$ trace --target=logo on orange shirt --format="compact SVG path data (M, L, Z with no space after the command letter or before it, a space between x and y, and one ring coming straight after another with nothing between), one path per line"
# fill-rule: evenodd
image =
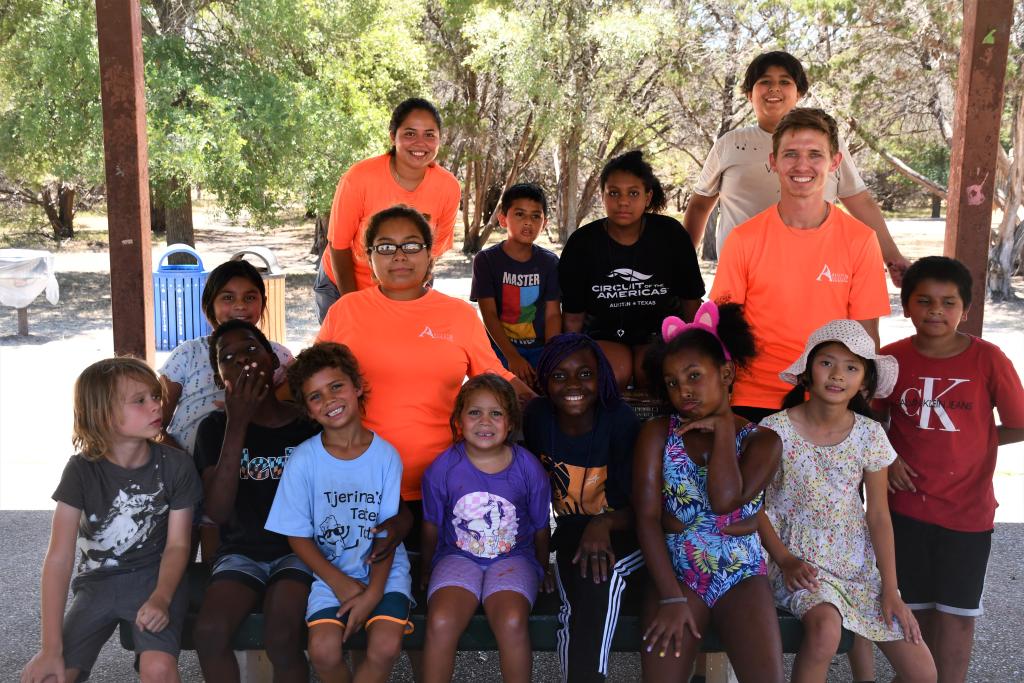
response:
M816 279L816 281L828 280L829 282L838 283L848 283L851 277L847 274L833 272L826 262Z

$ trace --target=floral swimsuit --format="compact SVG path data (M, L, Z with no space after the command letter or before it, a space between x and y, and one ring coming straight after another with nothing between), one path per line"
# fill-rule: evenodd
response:
M666 533L666 543L676 576L711 607L731 588L747 578L766 574L765 558L756 532L743 536L732 536L722 533L723 528L756 515L763 503L764 492L728 515L717 515L712 511L707 492L707 467L696 463L687 455L682 438L676 433L682 423L678 415L672 415L663 458L663 499L665 507L684 525L683 533ZM736 434L736 450L738 456L743 440L758 427L749 422Z

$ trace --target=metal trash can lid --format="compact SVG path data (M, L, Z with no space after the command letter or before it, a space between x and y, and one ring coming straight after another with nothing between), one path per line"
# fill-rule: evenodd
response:
M198 252L189 245L182 243L176 243L168 246L158 261L158 266L156 272L195 271L205 271L202 260ZM177 264L173 265L165 263L168 257L177 253L185 253L190 255L196 260L196 264Z
M259 246L251 246L243 249L232 255L230 260L243 260L246 255L253 255L263 261L264 267L254 264L257 269L269 275L277 275L282 274L282 270L275 256L271 250L265 247Z

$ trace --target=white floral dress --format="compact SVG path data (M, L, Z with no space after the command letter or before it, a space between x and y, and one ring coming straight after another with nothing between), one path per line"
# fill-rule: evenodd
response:
M777 605L800 617L817 604L830 603L841 613L844 627L872 641L890 641L904 638L899 626L885 624L881 610L881 581L859 491L864 471L878 471L888 466L897 456L880 424L861 415L855 415L855 423L849 435L837 445L818 446L801 437L788 417L788 410L764 418L760 425L775 430L784 444L780 467L766 490L765 509L781 540L793 554L817 567L820 586L816 591L801 589L793 592L786 587L781 569L772 560L768 563L769 577Z

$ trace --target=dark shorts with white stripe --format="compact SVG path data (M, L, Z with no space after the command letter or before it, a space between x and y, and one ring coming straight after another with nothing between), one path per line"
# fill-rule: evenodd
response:
M607 673L609 653L619 614L623 609L632 614L640 614L646 571L634 532L612 532L611 539L616 562L608 569L608 580L595 584L588 561L586 579L581 576L580 568L583 562L572 563L589 518L573 516L559 519L552 545L556 553L556 581L562 604L559 616L561 627L558 634L558 654L563 680L569 683L603 681Z

